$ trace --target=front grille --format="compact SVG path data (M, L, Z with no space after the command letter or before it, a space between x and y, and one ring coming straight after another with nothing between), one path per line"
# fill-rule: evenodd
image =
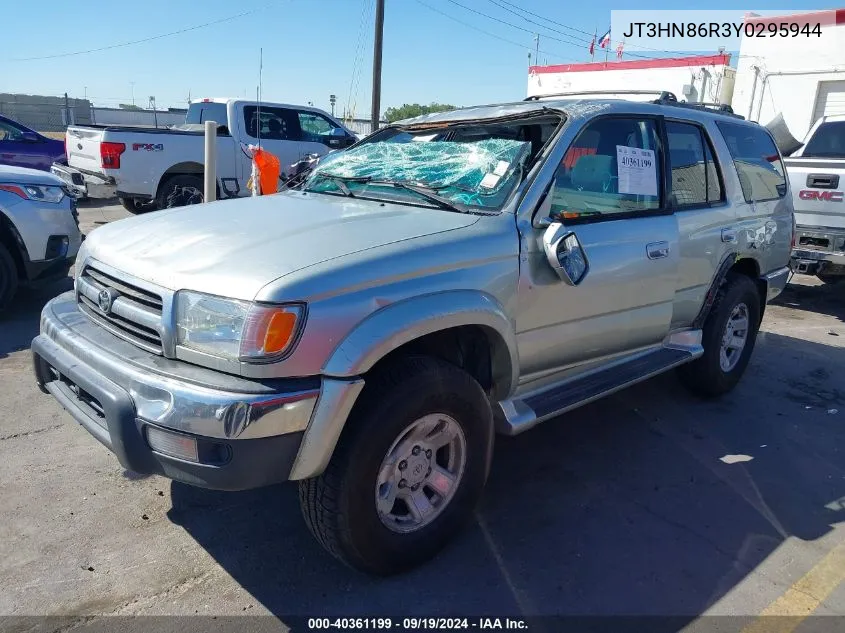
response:
M67 389L73 394L81 406L94 421L103 428L108 430L104 409L100 401L79 386L52 366L47 365L47 369L51 378L64 384Z
M97 323L114 334L152 353L163 354L161 334L162 310L163 303L161 296L96 268L88 264L77 280L77 296L80 310ZM104 291L109 294L111 306L107 312L100 307L100 296Z

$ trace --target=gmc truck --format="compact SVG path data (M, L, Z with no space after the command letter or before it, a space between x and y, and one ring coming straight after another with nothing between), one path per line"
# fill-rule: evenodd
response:
M784 159L792 191L796 225L796 241L792 254L791 267L796 273L814 275L827 284L845 279L845 115L821 117L810 129L802 146L789 157Z
M118 197L125 208L134 213L199 202L203 200L204 122L217 122L217 167L218 199L249 195L246 185L251 173L251 158L245 146L259 144L280 159L283 174L288 167L310 154L324 155L332 150L345 148L357 141L357 136L329 114L313 107L228 99L202 99L191 103L183 125L170 128L82 125L69 126L66 133L67 165L54 164L51 171L79 196L98 198Z

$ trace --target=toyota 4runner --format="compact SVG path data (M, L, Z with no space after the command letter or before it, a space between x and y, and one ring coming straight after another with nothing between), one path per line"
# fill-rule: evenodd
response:
M666 93L653 102L553 97L428 115L387 126L352 148L324 158L297 190L251 199L216 202L117 221L94 231L77 256L74 289L46 304L32 348L37 382L131 471L160 474L192 485L234 490L298 480L303 514L313 534L329 552L354 567L376 574L396 573L432 557L472 515L490 469L495 434L514 435L613 392L675 367L681 381L699 395L716 396L734 388L748 365L766 303L785 288L793 232L792 203L780 156L767 129L734 116L678 102Z

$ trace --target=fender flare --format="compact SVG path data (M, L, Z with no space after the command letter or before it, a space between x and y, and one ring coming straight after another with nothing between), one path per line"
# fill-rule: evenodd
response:
M322 375L347 378L363 375L389 353L407 343L426 335L460 326L480 326L486 333L491 345L492 375L496 398L505 398L517 384L519 367L516 338L513 324L501 304L491 295L480 291L455 290L414 297L385 306L362 321L338 344L322 368Z
M723 259L716 273L706 294L704 303L694 321L692 327L698 329L702 329L708 316L716 297L717 292L725 280L730 269L741 260L748 259L752 260L756 265L758 270L760 270L760 263L756 258L748 255L743 256L736 252L729 252ZM761 321L762 319L762 314L765 309L765 301L761 301Z

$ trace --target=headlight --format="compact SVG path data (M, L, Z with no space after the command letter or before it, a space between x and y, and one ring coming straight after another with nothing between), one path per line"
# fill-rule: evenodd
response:
M299 304L268 305L223 298L191 291L179 291L175 298L175 307L178 345L218 357L256 362L274 360L290 350L302 325L305 307Z
M64 191L62 187L58 186L53 186L7 183L0 183L0 190L4 190L16 194L22 198L37 201L52 203L59 203L64 197Z

